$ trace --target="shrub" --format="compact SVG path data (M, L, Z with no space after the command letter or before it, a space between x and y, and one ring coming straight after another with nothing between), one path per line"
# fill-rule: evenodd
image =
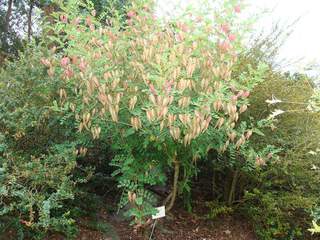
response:
M42 238L50 231L61 231L66 233L69 237L75 233L75 226L69 203L78 195L77 183L85 182L89 172L89 168L82 172L78 171L75 152L84 138L77 138L72 117L56 111L54 103L55 99L59 102L59 82L46 77L46 68L39 63L40 59L48 53L47 47L39 45L39 46L32 45L20 54L19 60L12 62L7 62L5 66L1 71L0 84L0 96L1 100L0 107L0 216L2 224L0 228L2 236L8 229L16 231L15 239Z
M119 167L113 175L118 176L119 186L123 189L122 205L129 203L136 208L130 211L138 225L143 225L154 210L140 208L148 206L146 196L151 196L146 189L147 185L164 184L166 180L166 172L173 171L173 182L172 191L166 200L167 210L171 209L178 193L189 190L188 181L197 172L196 163L198 159L205 157L210 149L222 152L229 148L239 152L252 135L255 123L240 122L240 114L246 111L249 103L248 98L253 87L263 80L266 65L261 64L255 69L247 65L247 70L236 76L232 74L237 61L237 55L244 48L242 40L247 25L242 25L235 7L239 8L236 1L221 1L216 9L207 4L207 9L196 12L186 12L176 20L164 23L152 15L153 1L134 1L127 11L127 21L124 23L116 17L111 18L105 26L95 19L95 12L89 7L87 15L79 13L78 5L73 0L61 6L62 11L56 14L57 23L53 28L59 38L51 37L56 45L57 53L41 61L47 67L50 78L59 79L67 87L60 90L61 106L68 107L75 113L79 131L87 130L91 132L93 139L110 137L116 156L112 164ZM254 167L257 156L251 148L246 151L248 164ZM210 16L215 13L215 20ZM184 171L183 177L179 174Z
M260 173L249 177L246 188L249 192L244 198L249 201L243 205L250 218L257 219L255 226L257 232L261 239L308 239L311 235L306 231L311 221L310 212L318 202L318 184L320 175L317 169L319 157L315 150L319 148L318 138L319 130L319 114L316 110L317 102L313 97L316 92L311 78L301 74L282 74L271 68L265 81L254 89L252 93L252 103L248 113L253 118L264 118L279 108L284 113L277 117L278 121L274 125L273 130L265 129L265 138L252 137L255 149L268 144L274 145L281 149L280 158ZM246 60L250 62L254 60Z

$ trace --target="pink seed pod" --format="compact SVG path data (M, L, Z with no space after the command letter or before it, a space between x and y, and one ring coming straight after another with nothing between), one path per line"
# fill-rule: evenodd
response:
M228 42L224 41L225 42L219 43L219 47L221 51L226 52L230 49L230 44Z
M250 96L250 92L248 91L244 91L242 95L242 97L246 98Z
M240 5L236 5L238 6L235 6L234 10L236 13L240 13L241 12L241 8Z
M169 95L171 93L172 87L172 83L170 81L166 81L166 87L165 85L166 89L166 93Z
M60 21L64 23L67 23L68 21L68 17L65 15L61 15L60 17Z
M242 97L244 92L243 90L240 90L237 95L238 98Z
M221 30L225 33L229 33L230 32L230 28L228 24L224 23L226 24L222 24L221 26Z
M70 59L67 57L63 57L60 62L61 66L64 67L68 66L69 62L70 64Z
M41 63L42 64L48 67L51 65L50 60L43 58L42 57L40 61Z
M239 98L235 95L234 94L231 98L232 103L233 102L236 102L238 99Z
M132 18L137 15L136 14L135 12L131 10L131 11L128 12L127 15L129 18Z
M81 59L79 65L79 70L80 68L81 72L84 72L86 70L87 66L87 65L83 59Z
M180 22L179 27L181 30L181 31L186 32L190 31L189 30L189 26L188 28L187 24L183 23L181 23Z
M229 34L228 37L229 41L232 42L236 40L236 35L232 34Z
M86 20L85 21L88 26L92 25L92 20L90 16L87 16Z
M78 57L76 56L72 56L71 59L71 63L73 64L77 64L78 62Z
M81 20L78 16L77 18L76 18L72 20L72 24L77 26L79 24Z
M66 78L70 78L73 77L74 74L72 69L69 67L64 71L64 75Z
M150 90L153 95L156 96L157 94L155 88L153 84L150 84L149 87Z

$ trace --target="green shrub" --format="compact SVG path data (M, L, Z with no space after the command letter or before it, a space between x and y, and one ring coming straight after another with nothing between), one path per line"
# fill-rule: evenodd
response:
M143 225L153 211L139 208L149 206L144 199L149 193L146 189L147 185L165 184L166 172L172 172L172 191L166 200L167 210L171 209L178 194L190 190L190 179L197 172L196 159L204 158L210 149L223 152L229 149L246 155L244 164L255 168L257 157L261 163L268 153L261 151L265 155L258 156L247 142L253 133L259 132L258 128L271 122L267 121L257 123L240 121L240 115L246 111L249 103L248 98L252 89L263 80L267 66L261 62L255 69L247 65L247 70L236 76L232 74L237 62L237 55L244 49L243 40L247 25L241 21L235 8L238 1L221 1L216 9L207 4L207 9L185 13L170 22L162 22L152 16L153 1L133 1L127 12L127 20L124 24L118 14L109 20L109 25L101 25L89 5L87 15L80 11L76 0L60 6L63 12L56 13L56 25L52 28L61 39L51 37L57 48L57 53L41 61L47 67L50 78L59 79L67 87L60 89L61 108L68 112L68 107L75 113L79 131L91 132L93 139L110 137L116 157L112 164L120 168L114 173L119 182L119 187L123 188L123 206L127 203L137 208L130 211L139 226ZM216 20L210 17L214 11L217 16Z
M77 182L72 175L76 165L73 146L67 145L57 145L46 155L42 155L38 157L31 156L28 158L25 156L17 156L12 153L4 152L5 156L0 158L0 170L1 168L0 181L1 185L0 190L0 208L1 206L0 218L6 221L7 225L11 222L17 223L18 227L17 231L20 231L19 239L26 239L22 232L34 232L33 237L44 237L48 230L55 231L64 231L70 234L74 234L74 221L71 217L69 211L65 206L66 200L73 200L75 196L75 191L74 187Z
M244 203L249 218L256 219L254 226L261 239L307 239L311 237L307 230L311 221L310 214L315 205L319 203L318 193L319 189L318 183L320 179L320 173L317 167L319 163L319 156L317 152L319 145L318 137L320 133L320 117L319 112L315 111L317 102L311 98L316 92L311 78L301 74L292 75L280 73L271 68L265 81L254 89L252 96L252 104L247 114L254 118L265 118L277 109L283 109L284 113L277 117L277 121L272 129L265 129L265 138L254 136L252 140L255 148L269 144L274 145L281 149L280 158L258 174L248 176L246 188L249 192L244 198L250 201Z
M76 230L75 222L71 213L70 204L77 196L78 191L77 187L78 183L85 182L90 170L78 171L75 152L85 138L78 138L74 126L73 116L56 111L55 100L59 101L59 82L47 77L47 69L40 64L41 58L49 53L46 47L32 45L20 54L19 60L12 62L7 62L5 66L1 71L0 82L0 96L2 100L0 105L0 217L2 224L0 228L0 235L9 230L15 230L17 239L42 238L50 231L58 231L65 232L69 237L75 234Z

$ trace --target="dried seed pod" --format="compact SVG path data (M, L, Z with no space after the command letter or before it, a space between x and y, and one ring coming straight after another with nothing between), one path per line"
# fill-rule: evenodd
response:
M216 100L213 104L214 110L216 111L220 111L222 108L223 104L221 100L220 99Z
M237 108L236 105L232 104L233 103L228 103L226 106L226 111L230 116L235 114L237 112Z
M212 117L210 116L204 121L205 123L205 124L202 131L203 131L203 132L207 130L209 126L212 119Z
M168 112L168 107L166 106L162 108L160 117L166 118L165 117Z
M141 121L139 117L131 117L131 124L134 129L137 130L140 128L141 128Z
M51 63L49 59L41 58L40 63L46 66L46 67L50 67L51 65Z
M72 112L75 112L76 109L75 104L71 103L70 104L69 106Z
M172 74L173 81L174 80L176 80L179 76L181 72L181 71L180 67L176 67L178 68L175 68Z
M137 101L137 96L132 97L129 101L129 109L132 110L133 110Z
M248 107L246 106L248 105L242 105L239 110L240 113L242 113L246 111Z
M114 122L118 122L118 117L116 109L112 106L110 105L108 108L110 114L112 119Z
M51 67L47 70L48 75L51 77L55 76L54 75L54 69L55 68Z
M252 130L248 130L246 133L245 137L247 140L252 136L253 132Z
M99 93L98 98L98 99L102 105L106 106L109 102L107 96L106 97L105 93Z
M104 80L108 81L108 79L112 77L110 72L105 72L103 76L104 76Z
M236 137L236 134L233 130L232 132L228 134L229 138L231 141L231 142L235 142L234 141Z
M64 99L67 98L67 94L65 90L66 89L60 89L59 91L59 95L60 99Z
M157 101L154 95L149 95L149 100L155 105L157 105Z
M225 120L223 117L220 117L217 122L215 126L215 128L218 128L219 129L223 124Z
M113 98L109 93L107 96L108 102L109 104L113 104Z
M162 131L165 125L165 121L163 121L165 120L161 121L160 126L160 131Z
M190 115L188 114L179 114L178 117L181 122L186 126L189 125L190 121Z
M188 97L185 96L183 97L180 99L179 99L178 103L179 107L184 108L188 107L190 103L191 99L192 98Z
M256 157L256 161L255 161L257 166L262 166L266 165L266 163L264 159L260 157Z
M209 80L207 79L202 79L201 82L201 88L203 89L207 89L209 85Z
M168 121L168 126L172 126L175 121L177 116L173 114L168 114L168 119L167 117Z
M154 109L148 109L150 110L146 110L146 113L148 121L150 122L154 121L155 117L156 114Z
M163 100L162 105L164 106L168 106L168 105L170 101L171 100L167 97L164 97Z
M241 138L236 142L236 146L238 150L243 143L243 139Z
M79 152L79 153L81 156L85 156L87 152L88 149L84 147L80 147Z
M215 81L214 83L214 87L216 91L217 90L221 89L222 85L223 84L219 81Z
M177 89L180 91L184 91L187 87L187 80L182 79L178 82Z
M170 127L169 131L174 140L178 140L180 137L180 128L176 127Z
M190 134L186 134L184 137L184 140L183 141L185 146L189 145L191 142L191 135Z
M136 198L136 194L134 192L128 191L128 200L131 204L132 203L134 202Z

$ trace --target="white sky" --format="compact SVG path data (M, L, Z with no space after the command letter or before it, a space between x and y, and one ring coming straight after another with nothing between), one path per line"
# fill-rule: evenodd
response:
M281 57L294 60L299 59L303 59L302 62L294 68L299 69L304 65L310 63L315 63L320 64L320 26L319 28L320 20L320 0L251 0L247 1L254 7L261 8L267 8L274 9L272 13L266 15L260 26L268 29L272 23L278 20L284 23L290 23L300 17L301 18L294 27L294 31L283 47L281 53Z
M267 13L258 24L257 29L264 29L267 31L271 29L272 24L277 22L279 19L282 24L288 24L301 17L300 21L295 26L293 34L289 38L283 47L280 53L280 59L285 58L292 61L302 59L299 63L289 68L301 71L305 65L311 63L316 64L320 64L320 0L244 0L249 3L254 11L260 12L264 9L272 10L272 12ZM196 5L199 1L195 0L158 0L159 7L166 12L171 12L170 6L180 4L184 5L187 4L192 4Z

